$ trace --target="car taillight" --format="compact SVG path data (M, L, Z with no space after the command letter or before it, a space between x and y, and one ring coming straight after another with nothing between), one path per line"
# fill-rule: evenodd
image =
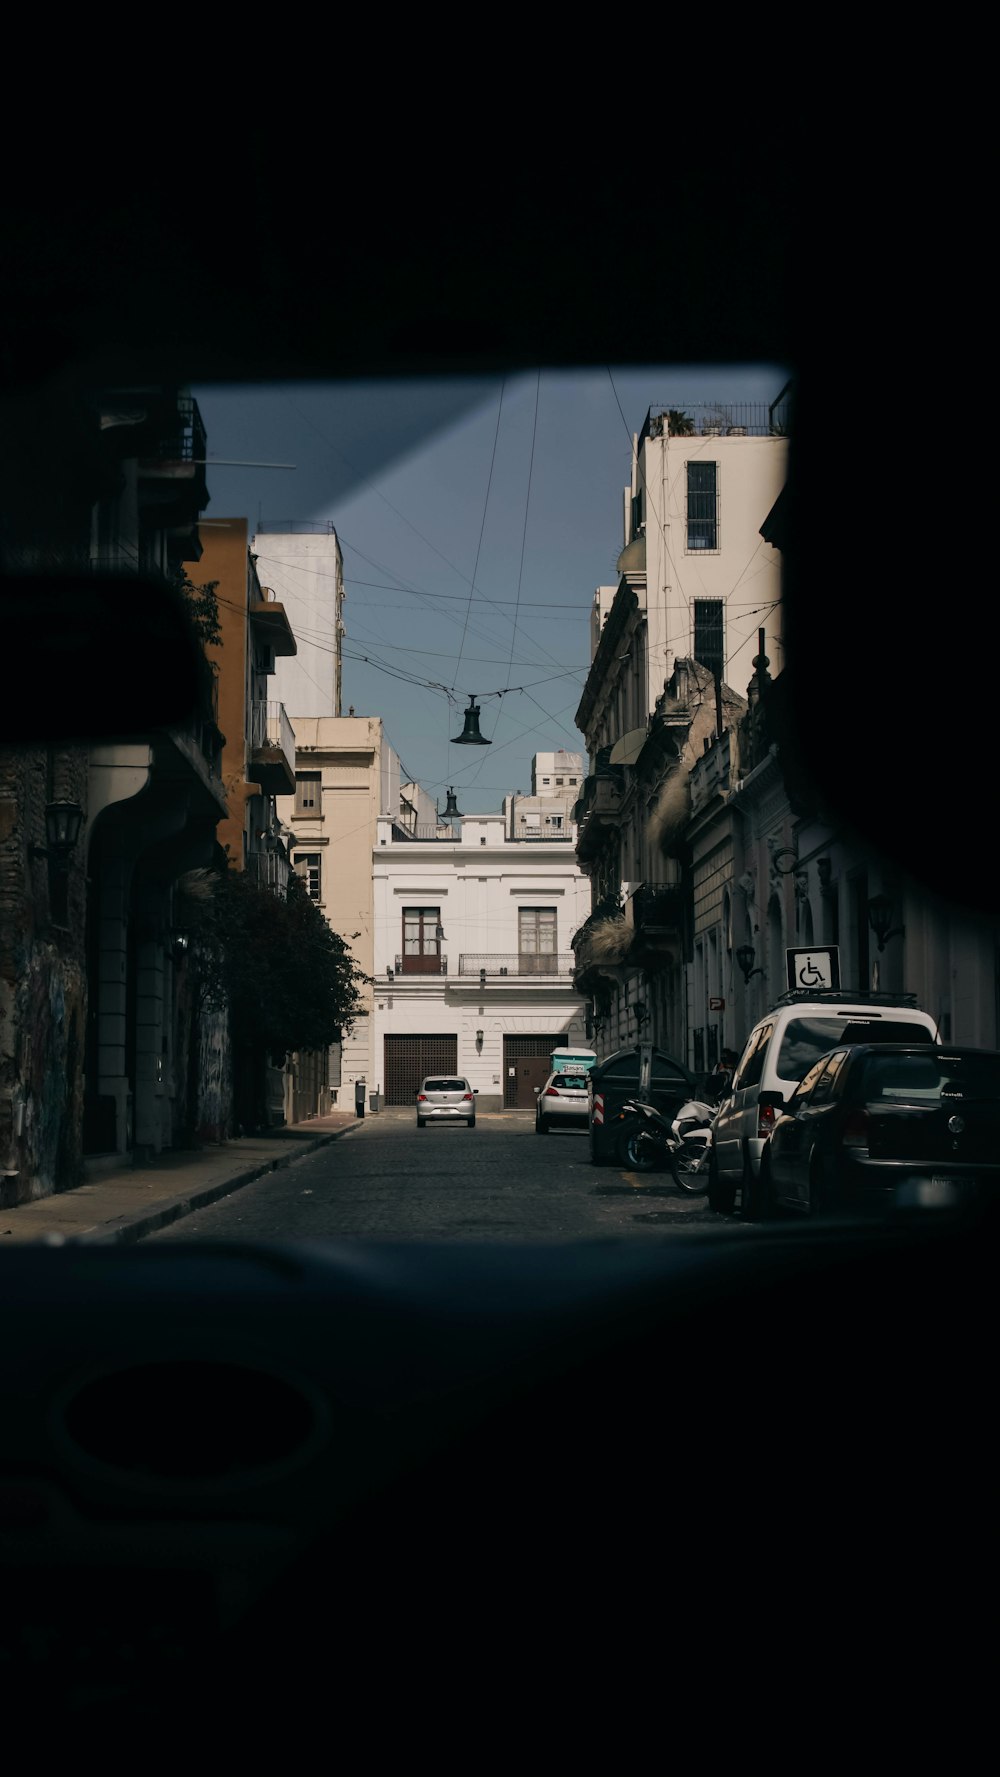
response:
M850 1113L843 1127L841 1137L842 1145L848 1146L867 1147L869 1142L870 1117L866 1109L856 1109Z
M773 1130L776 1119L776 1106L772 1103L762 1103L758 1105L757 1134L759 1138L767 1138Z
M551 1086L546 1089L544 1096L559 1096L558 1090Z
M473 1096L472 1092L468 1092L463 1095L463 1102L472 1100Z
M423 1093L418 1093L417 1098L417 1102L427 1102L427 1095Z

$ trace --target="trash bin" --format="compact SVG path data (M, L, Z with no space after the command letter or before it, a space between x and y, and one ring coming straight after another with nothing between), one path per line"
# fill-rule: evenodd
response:
M692 1073L682 1062L650 1044L639 1044L615 1052L593 1067L589 1075L589 1129L591 1162L600 1164L614 1161L622 1123L621 1109L625 1102L639 1093L642 1085L644 1059L648 1064L648 1088L644 1096L662 1113L673 1116L686 1100L701 1093L704 1076Z
M377 1112L379 1108L379 1095L377 1091L374 1091L369 1094L369 1107L372 1112Z

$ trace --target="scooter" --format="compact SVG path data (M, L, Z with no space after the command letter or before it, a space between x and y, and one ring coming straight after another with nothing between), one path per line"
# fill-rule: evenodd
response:
M683 1104L671 1122L652 1105L637 1099L624 1102L620 1112L622 1126L616 1144L616 1154L620 1165L636 1171L650 1171L664 1166L670 1171L678 1188L689 1194L700 1194L708 1188L708 1159L712 1142L711 1126L718 1109L694 1098Z

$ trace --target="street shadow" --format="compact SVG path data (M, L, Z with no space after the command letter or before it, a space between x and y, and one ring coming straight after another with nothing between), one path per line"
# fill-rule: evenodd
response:
M593 1195L619 1195L633 1198L638 1197L663 1196L674 1197L680 1195L676 1187L671 1184L629 1185L624 1184L616 1185L607 1185L594 1186Z

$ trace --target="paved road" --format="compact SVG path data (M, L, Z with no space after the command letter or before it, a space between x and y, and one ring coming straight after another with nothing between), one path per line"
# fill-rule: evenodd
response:
M480 1113L476 1128L433 1126L418 1132L410 1109L371 1114L336 1142L279 1173L270 1174L214 1205L148 1237L155 1240L323 1239L537 1241L606 1238L662 1239L665 1233L712 1226L731 1230L737 1219L712 1213L705 1198L680 1194L667 1174L637 1175L590 1163L587 1133L570 1130L537 1137L532 1112Z

